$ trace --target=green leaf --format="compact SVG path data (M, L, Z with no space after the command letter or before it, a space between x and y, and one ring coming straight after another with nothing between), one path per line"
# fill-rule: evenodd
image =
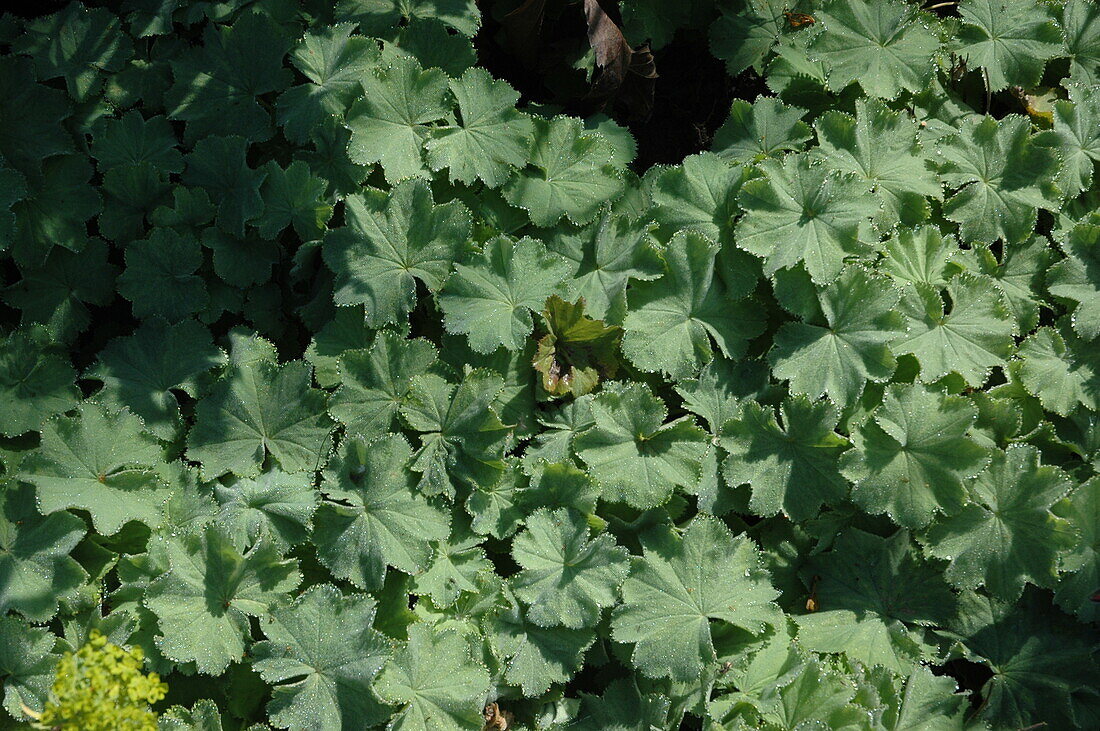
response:
M329 498L344 504L324 503L315 517L312 539L316 546L319 560L337 576L348 580L358 587L374 591L382 586L387 564L412 575L426 568L432 553L429 541L446 539L451 531L447 514L415 490L416 480L408 465L412 452L404 438L396 433L371 441L358 436L347 439L326 470L322 489Z
M755 287L759 277L758 266L754 259L734 246L734 222L740 213L736 197L746 181L760 176L753 168L728 164L712 152L686 157L680 166L664 169L654 167L647 177L653 202L650 214L659 223L667 238L683 229L693 228L720 246L718 272L735 297L747 296Z
M1090 409L1100 407L1100 354L1094 344L1082 341L1068 328L1041 327L1020 344L1018 354L1020 359L1019 376L1024 388L1039 399L1044 408L1061 415L1069 415L1080 404Z
M285 552L293 546L306 541L312 517L318 506L319 496L312 484L311 474L290 475L278 470L271 470L253 478L241 478L227 485L214 483L214 493L220 507L217 520L235 545L241 547L250 547L266 537L279 550Z
M841 270L846 257L862 254L867 251L865 224L878 211L873 198L867 195L869 185L852 174L840 174L813 163L805 156L793 156L782 161L764 160L759 167L768 177L748 181L742 186L739 201L745 212L736 229L738 247L764 259L764 272L768 275L803 262L815 283L824 284L834 280Z
M886 728L902 731L906 729L917 729L926 726L948 730L965 728L965 718L969 710L968 698L964 693L957 693L958 688L953 678L936 675L928 666L920 666L910 672L895 694L890 695L888 708L883 717Z
M61 155L52 157L42 162L40 169L26 175L27 193L23 199L12 206L19 223L12 252L16 260L23 264L41 265L46 256L58 245L76 253L86 249L88 240L87 221L102 211L102 198L99 192L88 184L92 169L86 158L78 155Z
M147 586L144 603L156 616L162 636L157 638L157 646L165 656L177 662L193 662L200 673L219 675L232 663L243 659L249 630L249 617L266 617L283 593L294 590L301 578L295 560L283 558L272 544L263 540L242 554L223 531L209 525L200 535L186 535L167 541L166 548L170 570L160 575Z
M856 692L850 680L837 672L827 669L818 659L810 659L800 666L795 677L784 683L774 683L761 693L761 700L767 711L762 714L763 720L778 728L789 729L821 727L832 729L858 728L867 722L867 711L852 702Z
M338 358L341 385L329 399L329 414L347 427L347 432L370 438L390 431L392 422L409 391L413 378L427 372L437 359L436 349L429 341L422 339L406 339L395 333L382 331L369 350L348 350Z
M820 145L810 155L822 161L828 168L856 175L865 179L883 205L874 220L880 229L890 230L899 222L907 226L914 226L927 218L929 213L928 199L942 199L940 181L918 141L916 124L906 116L887 107L876 99L856 101L854 117L837 111L826 112L814 122Z
M12 51L33 57L37 78L42 81L63 78L70 95L78 102L87 101L97 93L103 82L102 72L118 72L133 54L132 41L122 30L119 18L107 8L88 9L75 1L59 12L29 20L25 27L25 33L12 44Z
M437 631L423 624L415 624L409 628L409 642L387 662L374 682L374 690L384 702L400 706L389 727L399 731L475 731L483 725L481 710L490 686L490 675L471 655L466 640L456 631Z
M373 329L366 326L362 306L336 308L330 319L316 331L302 358L314 366L314 378L322 388L333 388L341 383L338 361L339 357L352 350L368 349L373 346L375 339Z
M17 616L0 615L0 678L3 688L3 707L11 717L20 721L26 721L26 715L22 709L24 705L41 713L48 698L60 656L52 653L57 637L47 629L31 626Z
M928 554L950 561L943 575L959 588L974 589L983 584L992 596L1012 601L1018 598L1026 582L1049 586L1057 579L1056 565L1059 552L1074 547L1076 537L1069 523L1051 514L1050 507L1067 494L1072 484L1066 474L1056 467L1040 464L1038 449L1030 445L1014 444L1006 452L996 451L989 466L971 485L972 501L958 513L938 519L928 532L926 542Z
M699 481L701 461L709 446L706 434L689 415L665 424L668 409L643 383L607 383L591 403L594 426L575 437L574 445L577 455L587 466L592 477L599 483L604 500L622 502L641 509L657 507L667 502L677 487L691 488Z
M317 27L307 32L290 54L290 62L309 81L286 90L279 96L276 108L276 117L288 139L296 143L306 143L313 131L332 115L342 118L348 108L362 90L359 82L379 60L379 50L376 42L369 38L352 34L356 27L351 22Z
M367 326L374 327L401 322L413 308L416 297L416 281L420 280L431 292L439 289L469 236L471 223L469 213L456 201L434 206L431 192L426 183L407 181L396 186L388 194L372 189L346 198L344 216L348 224L325 235L324 261L335 274L334 299L337 305L365 304Z
M37 170L41 161L50 156L73 150L72 138L60 123L70 114L70 103L63 91L36 84L32 60L11 55L0 58L0 95L6 100L4 113L0 117L0 154L15 168L25 174L32 170Z
M721 428L720 444L729 454L722 466L723 476L732 487L748 483L752 488L750 507L755 515L769 516L782 511L794 521L803 521L816 516L822 504L835 505L847 497L848 483L839 473L838 458L848 442L835 432L838 420L837 408L829 401L814 402L804 396L784 399L780 408L781 426L774 410L750 401L744 403L738 416L725 422Z
M628 296L628 313L624 323L623 352L636 367L645 371L663 371L676 380L692 375L713 357L712 338L724 356L735 359L744 355L748 341L762 332L763 326L751 301L735 301L720 277L715 276L715 256L720 248L700 233L689 229L674 236L662 253L666 272L661 279L634 284Z
M227 233L242 237L247 224L262 215L264 204L259 190L266 177L266 171L254 170L247 163L248 141L240 135L218 137L208 136L200 140L186 159L187 166L182 179L185 184L205 189L212 199L218 201L217 214L218 225Z
M4 299L10 305L22 310L22 324L37 323L44 324L55 340L66 343L70 342L87 327L92 318L87 305L107 305L113 297L117 268L107 261L108 247L102 240L93 239L78 253L58 248L54 249L41 267L23 270L23 279L4 290Z
M458 487L464 485L474 488L491 485L501 478L505 469L503 459L510 429L502 423L492 406L504 388L504 380L498 373L482 369L475 369L468 372L460 384L455 386L432 374L414 378L407 399L400 412L408 426L420 434L421 445L414 455L412 469L421 474L420 489L431 495L444 493L453 497Z
M203 257L199 241L193 237L167 228L154 228L146 239L129 243L125 251L126 267L118 280L118 292L132 303L134 315L140 318L161 317L173 322L178 322L203 309L209 301L206 282L196 272L202 264Z
M523 569L512 579L511 586L518 598L528 606L527 619L542 627L562 626L574 629L593 627L598 623L601 610L616 604L619 588L629 572L627 550L617 545L610 535L602 534L590 541L589 528L584 516L564 508L552 511L540 509L527 517L524 530L515 537L512 546L512 556Z
M520 350L534 329L530 310L538 311L569 273L569 266L564 260L548 252L542 242L526 237L515 242L506 236L499 236L486 243L480 253L455 266L455 273L447 281L437 301L443 312L444 325L449 332L466 335L471 348L477 353L490 353L502 346L509 350Z
M623 194L626 184L621 171L613 165L614 148L601 134L585 132L581 119L559 116L549 119L534 118L534 140L528 166L516 171L502 189L505 199L512 205L526 210L532 222L539 227L553 227L565 215L571 223L582 225L596 218L604 203L615 201Z
M1028 119L1020 116L1009 116L1001 119L973 116L961 121L958 133L939 142L937 152L945 161L942 176L948 187L955 190L944 203L943 212L948 219L959 224L963 242L1004 240L1008 244L1022 243L1030 237L1035 227L1038 208L1053 209L1057 203L1052 188L1059 166L1056 152L1033 143Z
M292 225L294 230L303 241L318 239L326 230L326 225L332 214L332 205L325 201L326 181L314 175L304 161L295 161L284 169L274 161L269 161L263 168L265 176L260 192L265 208L255 223L261 236L268 239L273 239L288 226Z
M169 118L186 121L186 139L201 145L209 135L223 134L228 130L248 141L261 142L271 137L273 127L270 113L258 102L261 95L282 91L290 81L291 72L283 67L283 60L292 42L267 14L244 11L230 27L211 23L205 26L202 46L186 49L170 61L176 85L164 96Z
M920 362L922 382L931 383L950 373L957 373L970 386L979 387L987 381L992 367L1005 365L1014 348L1015 322L1006 304L1003 292L987 277L964 273L950 279L944 289L951 310L946 313L944 298L939 289L928 285L915 284L905 287L899 308L907 330L892 340L890 346L896 354L911 353Z
M450 80L449 85L458 107L459 122L434 128L425 145L428 163L433 170L448 169L450 180L471 184L477 180L492 188L500 187L515 169L527 164L535 126L531 118L515 109L520 96L507 82L496 80L482 68L470 68L458 79Z
M204 698L196 701L190 710L178 705L172 706L164 711L158 718L158 731L223 731L221 714L217 705L212 700Z
M944 235L937 226L925 225L913 229L901 228L885 242L882 269L900 283L920 283L937 287L943 287L953 272L952 260L960 251L956 239L950 235Z
M408 177L426 178L430 176L424 157L423 146L429 134L427 124L443 119L451 111L447 76L439 69L423 70L415 58L403 56L394 58L389 64L373 66L359 78L364 94L349 110L346 123L352 132L348 148L349 157L354 162L362 165L379 162L389 183L394 184Z
M857 82L869 97L895 99L902 91L917 92L924 88L935 68L934 57L939 51L939 40L926 22L912 6L887 0L842 0L831 2L817 14L823 28L810 47L810 53L822 61L827 72L829 88L838 93L851 82Z
M1074 621L1051 606L1047 597L1034 590L1028 590L1018 602L1006 603L972 593L964 593L961 597L957 632L968 649L984 661L993 675L981 689L983 700L979 717L997 728L1021 728L1039 721L1072 728L1077 725L1073 718L1070 694L1083 688L1093 688L1100 679L1092 654L1096 640L1094 631Z
M723 4L719 6L720 14L709 29L710 49L714 56L724 61L731 76L735 76L752 66L759 72L763 70L763 63L789 26L783 14L788 8L787 0L750 0L739 4Z
M921 558L906 530L900 530L886 539L855 529L848 529L837 538L829 551L810 558L800 573L815 590L814 595L819 611L798 617L799 639L807 648L818 652L843 653L868 665L881 664L894 672L905 673L930 650L915 627L943 624L952 616L956 600L938 568Z
M530 608L525 617L516 600L511 599L506 608L497 610L486 623L496 653L505 664L503 678L506 683L519 686L524 696L535 697L545 694L553 684L568 682L582 665L586 651L593 644L594 634L590 629L573 629L558 627L548 629L530 621Z
M4 577L0 589L0 612L14 611L35 622L46 622L58 612L58 602L70 600L89 577L70 554L87 531L83 521L70 513L63 511L44 516L37 511L33 491L30 486L0 485L0 576Z
M555 294L547 300L541 319L549 333L540 339L533 363L534 368L541 376L540 382L544 391L552 397L570 394L579 397L591 392L599 382L615 375L620 364L617 352L622 331L620 327L607 325L584 314L585 304L583 298L569 304Z
M914 528L928 525L936 512L955 513L962 509L966 496L963 480L975 476L988 462L987 452L967 435L977 415L976 409L963 397L947 395L924 386L896 384L887 389L883 402L868 421L852 431L853 448L841 458L842 473L853 482L852 499L866 511L875 514L886 512L897 525Z
M338 199L360 191L363 182L373 170L373 166L356 164L349 156L350 129L344 124L341 118L333 116L324 118L311 134L310 139L314 149L299 152L298 157L310 164L312 170L326 180L328 184L326 194L330 197Z
M1087 0L1067 0L1064 6L1061 22L1065 34L1064 53L1070 58L1070 80L1086 84L1095 84L1100 81L1100 8Z
M1062 53L1062 33L1045 8L1037 3L1005 3L998 0L962 0L957 9L963 21L958 30L959 49L955 52L966 59L969 68L982 67L986 73L991 91L1000 91L1011 84L1029 88L1038 85L1046 61Z
M1053 131L1036 137L1036 142L1054 145L1062 159L1062 168L1057 180L1059 189L1070 197L1089 189L1092 185L1095 163L1100 160L1100 119L1096 110L1100 100L1100 90L1095 86L1084 87L1072 84L1069 88L1070 100L1056 100L1053 105Z
M32 431L38 431L50 417L69 410L80 401L80 392L75 384L76 374L64 352L54 343L44 327L32 327L11 332L0 343L0 399L6 405L0 412L0 434L11 437Z
M434 606L440 608L451 608L464 593L477 593L481 591L481 580L488 576L495 576L493 564L486 558L482 537L457 524L451 537L443 541L434 542L432 560L427 570L417 576L412 587L419 596L429 596Z
M275 726L312 730L347 729L384 722L389 714L371 693L371 682L391 652L390 642L372 627L377 602L365 594L344 595L330 583L311 587L291 604L273 609L270 622L261 625L267 641L257 643L252 647L253 666L263 679L274 686L272 699L267 706L267 712Z
M200 463L204 479L210 479L231 472L244 478L258 475L268 453L276 460L284 471L290 473L317 470L330 448L331 421L325 412L325 393L311 387L311 370L307 363L292 361L279 366L272 362L261 360L230 367L195 407L195 423L188 437L187 457Z
M1034 236L1026 242L1009 247L1001 247L1000 259L995 255L991 246L977 245L968 250L957 250L954 265L963 266L992 278L995 284L1002 290L1020 332L1028 332L1034 329L1039 320L1040 307L1047 304L1042 294L1042 280L1049 270L1053 252L1048 240L1041 236Z
M411 19L408 24L398 29L395 39L391 41L387 38L383 45L383 63L390 57L404 55L415 57L424 68L433 67L441 68L449 77L457 78L477 64L477 55L471 38L454 32L445 23L433 18Z
M212 251L213 267L216 274L226 284L242 289L267 283L271 277L272 266L279 260L281 253L278 242L261 238L254 228L249 228L242 238L228 234L215 227L204 229L202 245Z
M125 244L146 233L146 219L152 212L166 203L172 187L167 178L167 174L156 169L149 162L112 168L104 174L102 184L104 209L98 219L99 230L107 238L119 244Z
M11 207L25 197L27 193L26 180L24 176L3 162L0 162L0 253L9 247L15 239L16 231L16 219Z
M811 137L811 128L801 119L808 113L805 109L789 106L775 98L761 96L751 103L741 99L733 100L729 116L714 135L710 149L731 163L754 164L771 157L780 157L783 152L800 150Z
M701 370L697 377L680 381L676 386L676 391L684 400L684 409L705 419L711 433L717 434L723 424L729 419L740 415L741 403L744 399L760 400L769 380L767 366L759 360L745 360L736 362L717 356Z
M419 19L435 18L465 35L474 37L480 26L480 13L474 0L340 0L336 10L338 19L354 21L365 35L381 35L389 33L404 22Z
M825 322L824 326L802 322L786 322L776 334L769 358L775 379L789 380L791 390L815 398L826 395L843 407L854 404L868 382L883 382L891 376L895 368L895 360L887 344L902 331L901 319L895 310L900 293L888 279L859 267L849 267L836 281L816 293Z
M662 265L653 234L654 226L642 219L635 220L606 211L598 220L580 229L561 226L551 231L546 243L549 250L563 257L576 267L571 277L563 285L567 299L574 302L583 297L589 315L597 319L610 321L625 299L625 292L630 279L649 280L657 278L662 273Z
M579 731L636 731L640 729L652 729L664 727L668 721L670 706L669 699L662 694L651 692L641 693L634 679L619 678L611 682L598 695L580 691L581 709L572 725Z
M703 672L718 665L712 632L728 624L753 636L765 633L768 624L779 625L783 616L773 601L777 596L755 544L743 534L735 538L724 524L716 518L701 515L692 520L680 539L660 548L647 548L643 557L633 559L632 573L623 586L623 602L613 613L611 628L615 641L633 643L632 664L645 676L685 682L697 680Z
M97 160L97 168L102 172L115 168L147 163L157 170L170 173L180 173L183 168L182 156L178 148L178 141L169 121L163 116L153 116L146 120L139 111L131 111L118 118L102 117L94 122L91 128L92 140L90 146L90 155Z
M100 351L97 363L85 373L85 377L101 381L103 385L96 398L114 408L128 407L144 420L145 427L160 439L171 442L181 432L183 425L178 400L173 391L178 390L193 398L198 398L207 372L226 363L226 355L213 344L209 331L195 320L186 320L171 326L158 318L144 322L131 336L112 340Z
M1082 223L1071 229L1064 247L1068 256L1064 259L1046 270L1047 288L1054 296L1075 302L1076 306L1072 312L1071 321L1074 331L1087 341L1100 337L1100 241L1100 226Z
M1060 566L1062 572L1055 595L1055 600L1064 610L1075 613L1082 622L1095 621L1100 615L1100 608L1091 598L1100 584L1100 520L1096 520L1100 513L1100 480L1094 477L1077 486L1066 500L1056 505L1053 512L1066 520L1081 535L1078 544L1071 550L1063 554Z
M161 508L169 496L153 467L163 461L159 444L144 428L140 419L126 410L114 410L100 404L84 403L76 408L73 416L56 418L46 423L42 430L40 447L22 463L20 479L36 486L38 509L47 514L72 507L89 511L96 531L103 535L115 535L127 521L136 520L150 526L159 525L161 518Z

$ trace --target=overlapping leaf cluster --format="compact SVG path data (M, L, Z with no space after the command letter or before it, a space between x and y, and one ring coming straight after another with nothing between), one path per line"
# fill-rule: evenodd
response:
M957 17L934 16L903 0L836 0L799 6L817 22L792 25L786 0L624 2L626 31L662 47L677 29L708 28L713 51L735 75L751 67L764 75L771 94L735 103L709 149L672 166L633 172L631 135L608 118L578 119L519 104L519 93L478 66L471 40L483 21L474 0L128 2L113 10L76 4L35 20L0 17L0 298L0 684L9 721L44 707L58 659L97 631L116 644L139 647L170 688L161 728L481 729L487 703L507 711L509 728L678 728L684 719L707 728L1092 728L1100 726L1094 592L1100 585L1100 219L1094 165L1100 158L1100 9L1086 0L961 0ZM956 58L988 93L1055 87L1049 111L992 116L958 85Z

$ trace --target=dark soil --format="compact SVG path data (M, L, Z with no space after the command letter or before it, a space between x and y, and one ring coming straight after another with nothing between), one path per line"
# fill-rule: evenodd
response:
M698 31L680 31L672 42L654 53L657 75L652 112L646 119L633 118L618 104L602 110L629 128L638 145L638 155L632 167L639 174L655 164L677 164L687 156L708 149L714 133L727 117L732 100L738 98L751 101L766 91L763 78L750 70L734 78L728 74L723 63L711 55L706 34ZM542 69L525 68L503 45L501 26L493 17L492 0L482 2L483 27L474 41L480 63L496 77L508 81L522 96L522 103L553 104L570 113L585 116L593 112L582 96L565 96L559 90L569 87L558 78L567 70L567 61L562 57L555 68L552 52L556 49L585 41L585 25L579 7L574 15L545 23L542 34L548 52Z

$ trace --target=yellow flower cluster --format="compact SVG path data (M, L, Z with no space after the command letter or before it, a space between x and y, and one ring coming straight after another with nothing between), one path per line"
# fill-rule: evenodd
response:
M144 657L141 648L135 647L129 650L108 642L107 638L93 629L88 640L77 652L66 653L59 663L51 697L36 724L40 728L58 729L65 731L157 731L157 716L149 706L164 698L168 687L156 673L143 674L142 667Z

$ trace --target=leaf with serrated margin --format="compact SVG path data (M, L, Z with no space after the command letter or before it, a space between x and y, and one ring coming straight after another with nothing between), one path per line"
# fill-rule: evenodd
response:
M449 332L466 335L471 348L478 353L488 354L502 347L512 351L521 349L535 328L531 310L538 311L569 274L569 265L565 260L547 251L543 242L527 237L515 241L504 234L487 242L480 252L455 265L455 272L446 282L437 301L442 312L444 325Z
M959 28L956 54L966 59L970 68L982 67L987 74L990 91L1000 91L1011 84L1030 89L1039 83L1046 61L1062 53L1062 32L1043 5L1032 2L1003 2L999 0L962 0L957 9L963 21Z
M624 321L623 354L638 368L644 371L661 371L676 379L688 377L713 358L712 340L725 357L736 359L744 354L748 342L762 331L763 325L752 302L738 299L731 295L723 280L714 274L719 246L693 229L677 233L661 253L666 267L661 279L634 284L628 294L628 312Z
M632 574L623 585L623 602L614 610L611 626L613 638L619 642L634 643L631 662L644 675L655 678L668 677L675 681L696 682L704 671L717 665L713 631L728 624L754 635L764 634L769 626L783 622L781 610L773 603L779 593L775 590L755 544L745 534L735 537L719 519L699 514L686 528L681 539L659 549L647 549L642 557L633 558Z
M616 201L627 187L622 172L614 164L614 148L601 134L586 131L578 118L559 116L549 119L534 118L534 141L528 166L516 171L502 189L505 199L512 205L526 210L535 226L548 227L556 225L564 215L572 223L582 225L593 220L605 203Z
M887 343L902 330L901 319L894 310L899 298L899 291L888 279L859 267L850 267L834 282L816 293L825 319L825 325L796 322L785 323L776 334L769 358L775 379L789 380L791 390L815 398L827 395L843 407L854 403L868 382L881 382L892 376L896 363Z
M231 472L241 477L256 477L268 455L274 458L285 472L292 473L316 470L321 466L331 446L332 423L325 410L327 394L311 387L311 367L302 361L292 361L279 366L264 359L230 367L195 407L195 423L188 437L187 457L200 463L204 479L210 479Z
M959 125L958 133L938 142L937 152L944 162L941 173L949 189L955 189L944 202L943 213L948 219L959 224L963 242L1004 240L1009 245L1022 243L1030 237L1036 225L1038 209L1056 209L1059 199L1053 186L1060 163L1055 151L1035 143L1032 138L1030 119L1013 114L1000 120L976 115L965 119Z
M855 503L871 514L887 513L899 526L915 528L926 526L937 512L957 513L967 501L963 481L978 474L989 460L986 451L967 435L977 415L976 409L964 397L948 395L922 385L894 384L887 389L883 402L868 420L851 432L854 448L841 458L842 473L854 483L851 496Z
M902 91L917 92L924 88L935 68L934 59L941 45L925 18L921 18L913 6L888 0L835 0L816 13L823 29L810 45L810 54L824 62L829 86L837 94L852 82L857 82L869 97L895 99Z
M512 556L523 569L511 579L510 584L517 597L527 605L527 618L537 625L545 627L561 626L574 629L593 627L599 622L601 610L616 604L619 590L629 571L626 549L616 545L614 538L605 533L589 539L589 527L584 516L575 511L561 508L555 510L538 510L527 517L524 530L513 539Z
M94 528L103 535L113 535L128 521L137 520L151 527L160 524L162 507L170 494L153 468L164 460L160 445L144 428L140 418L125 410L115 410L101 404L87 402L77 407L73 416L58 417L46 423L42 430L40 448L23 461L19 478L37 487L38 508L47 514L72 507L89 511Z
M457 200L435 206L430 188L423 181L406 181L386 192L370 189L345 199L345 227L332 230L325 237L323 251L324 261L335 275L333 299L337 305L364 304L367 325L373 327L402 322L415 305L417 279L433 292L439 289L470 234L470 214Z
M333 574L367 590L376 590L382 587L387 564L412 575L426 568L432 551L429 541L446 539L451 531L448 516L442 509L415 490L416 478L408 466L413 452L401 434L390 434L371 441L357 436L346 440L324 473L323 491L333 502L326 502L316 513L312 539L317 548L318 558Z
M413 378L425 373L437 360L436 348L428 341L420 338L408 339L389 331L382 331L369 350L348 350L338 357L340 386L329 399L329 413L347 427L348 432L370 438L390 431L392 422L408 392Z
M439 69L423 70L416 59L408 56L393 57L388 64L373 66L359 78L364 94L348 111L346 125L352 130L347 152L352 162L362 165L378 162L382 167L388 182L394 184L408 177L426 178L430 176L424 157L423 147L429 133L428 124L445 118L450 111L447 76Z
M746 213L737 224L736 235L737 246L764 259L764 272L768 275L803 262L815 283L824 284L833 280L840 274L845 258L866 253L869 249L864 228L877 211L874 198L868 195L869 185L852 174L841 174L811 162L807 156L795 155L781 161L767 159L759 166L767 177L747 181L742 187L738 200Z
M899 309L906 326L905 332L892 340L890 346L896 354L912 354L921 365L920 377L923 382L932 383L950 373L958 373L969 386L979 387L985 383L993 366L1004 366L1014 350L1016 329L1015 319L1007 306L1003 291L988 277L964 273L950 279L944 288L951 310L945 311L944 297L938 288L921 283L908 285L904 290Z
M372 627L377 601L366 594L344 595L330 583L311 587L291 603L272 610L271 621L261 624L266 640L255 644L251 651L253 667L273 689L267 712L275 726L312 731L333 731L384 722L389 714L371 692L371 682L392 651L390 640Z
M1100 336L1100 225L1081 223L1072 228L1063 247L1067 254L1066 258L1049 268L1046 273L1047 288L1053 296L1077 303L1070 317L1073 330L1085 340L1092 340Z
M815 517L823 504L835 505L847 496L848 484L839 471L838 459L847 444L846 440L835 432L839 416L835 405L827 401L813 401L802 395L786 398L780 406L781 425L774 410L751 401L742 404L740 415L724 422L719 437L719 443L729 454L722 465L723 476L732 487L748 483L752 489L750 507L755 515L769 516L782 512L797 522Z
M608 383L591 403L595 425L574 438L574 448L578 456L587 466L591 475L600 485L604 500L626 503L641 510L656 507L666 503L677 487L690 488L698 482L701 462L709 446L708 437L689 415L665 424L666 405L643 383L616 383Z
M501 187L513 170L527 164L535 126L530 117L515 108L520 96L507 82L493 79L483 68L470 68L458 79L451 79L449 84L458 106L459 123L435 127L425 145L428 162L433 170L447 168L450 180L471 184L479 179L491 188Z
M1068 476L1058 467L1040 464L1038 449L1030 445L1013 444L1005 451L995 450L989 467L970 485L972 501L958 513L941 517L929 529L924 540L929 555L950 561L943 575L958 588L973 589L983 585L992 596L1011 601L1016 600L1027 582L1049 587L1056 580L1058 553L1076 545L1076 536L1070 524L1050 512L1051 506L1067 494L1072 484Z

